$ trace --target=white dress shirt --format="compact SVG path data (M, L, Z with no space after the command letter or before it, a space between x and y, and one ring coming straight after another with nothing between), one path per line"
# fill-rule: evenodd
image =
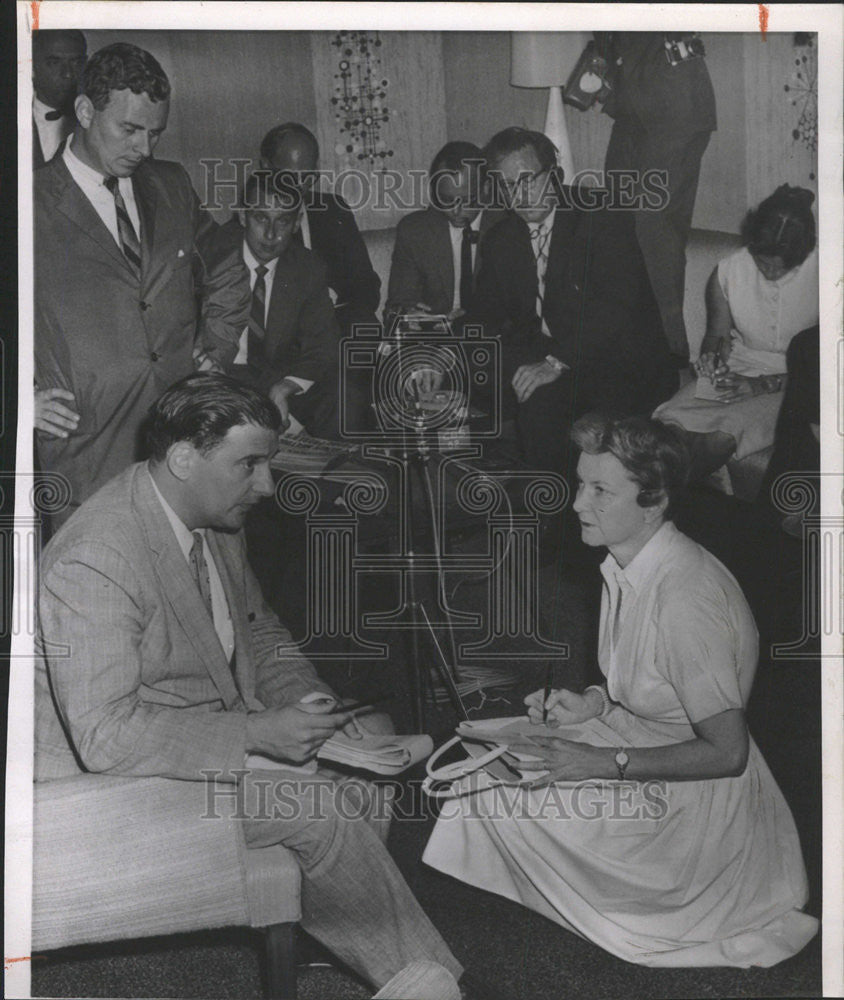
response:
M456 227L449 222L449 233L451 241L454 279L452 311L460 309L461 256L463 235L463 227ZM470 225L471 229L478 234L482 215L480 211ZM474 242L471 246L473 274L475 265L478 243Z
M206 529L195 529L203 537L203 550L209 573L214 627L220 641L226 660L230 662L235 648L233 625L228 604L222 582L206 537ZM190 565L190 553L194 543L193 533L176 514L160 492L154 479L150 473L152 485L173 530L180 548L186 560Z
M63 160L73 179L88 199L112 235L118 247L122 248L119 233L114 196L105 186L105 177L100 173L81 161L72 151L73 139L67 143L63 152ZM140 240L141 236L141 224L131 177L120 177L118 181L118 188L123 198L130 219Z
M38 135L40 145L45 163L53 157L66 133L64 117L51 121L47 120L46 115L56 110L41 102L38 98L33 96L32 114Z

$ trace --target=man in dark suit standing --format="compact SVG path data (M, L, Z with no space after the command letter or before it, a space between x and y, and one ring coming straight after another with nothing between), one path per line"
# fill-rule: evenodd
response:
M565 471L570 424L593 407L645 415L677 387L658 311L634 233L632 213L601 208L601 191L565 188L557 177L556 148L545 135L513 126L493 136L483 152L500 200L513 209L487 235L471 319L484 323L487 332L501 336L505 412L515 412L524 458L533 468Z
M702 158L717 123L715 97L700 38L695 34L664 34L652 32L595 33L598 46L612 67L612 89L603 110L615 120L605 158L605 171L636 171L638 185L647 171L662 171L667 198L660 209L635 212L636 235L659 307L665 333L677 367L687 366L689 349L683 314L686 243L690 232Z
M224 368L239 380L268 393L281 414L283 430L298 430L300 425L316 437L338 437L337 398L339 332L327 285L325 269L318 257L295 239L300 220L297 192L276 185L277 175L261 170L247 178L237 215L216 231L203 246L212 273L233 268L235 259L243 261L248 269L252 294L250 318L241 331L236 349L225 361Z
M364 324L369 326L377 324L376 314L380 299L380 280L372 267L368 252L351 211L343 199L319 188L318 177L319 148L315 137L306 127L298 123L285 123L272 128L263 139L260 149L261 166L266 169L294 174L302 184L303 202L298 239L318 256L324 266L337 320L343 337L350 335L355 325Z
M481 150L472 143L456 141L447 143L434 157L429 174L430 207L404 216L398 224L392 260L386 309L387 316L403 312L428 312L438 315L454 316L470 309L481 253L481 241L490 227L501 215L492 210L481 211L482 165Z
M33 169L41 167L52 158L75 126L74 102L86 57L86 39L80 30L39 30L33 33L32 43L33 97Z
M201 351L211 361L235 347L250 310L248 278L241 260L211 277L198 249L204 234L216 226L201 210L187 174L179 164L150 159L168 120L170 83L153 55L131 44L115 43L96 52L86 65L75 107L78 124L62 153L34 174L35 347L36 413L41 468L67 477L74 507L138 457L139 431L150 404L173 382L192 371ZM58 393L79 417L42 422L44 408L58 403L49 395Z

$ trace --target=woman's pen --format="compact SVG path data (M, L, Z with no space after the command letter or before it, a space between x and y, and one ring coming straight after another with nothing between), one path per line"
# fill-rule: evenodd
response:
M548 715L547 702L550 696L552 690L553 672L553 666L547 666L543 698L542 717L542 722L545 723Z
M711 380L714 384L716 377L717 371L721 364L721 353L723 340L719 340L713 356L713 370Z

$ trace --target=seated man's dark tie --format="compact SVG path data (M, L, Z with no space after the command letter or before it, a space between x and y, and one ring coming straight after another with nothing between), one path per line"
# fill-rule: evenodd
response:
M268 268L260 263L255 269L256 279L252 291L251 309L248 324L247 351L247 363L255 363L262 357L265 331L266 289L265 278Z
M121 249L128 262L137 276L140 277L141 269L141 250L139 240L127 210L125 202L119 190L118 178L114 176L105 178L104 184L114 198Z
M460 296L460 307L465 311L469 311L473 290L473 272L472 245L478 242L478 233L468 225L463 228L461 248L461 256L459 290Z

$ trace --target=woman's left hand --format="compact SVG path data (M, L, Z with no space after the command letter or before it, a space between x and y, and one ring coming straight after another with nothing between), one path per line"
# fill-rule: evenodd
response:
M718 402L725 403L730 403L750 398L764 393L765 389L760 379L730 372L715 378L714 383L716 390L727 390L718 398Z
M613 754L609 748L595 746L558 737L532 736L530 742L509 744L509 751L538 758L535 765L533 761L521 763L521 768L530 770L546 768L548 772L530 783L527 787L538 788L559 781L576 781L599 778L612 777L615 773Z

